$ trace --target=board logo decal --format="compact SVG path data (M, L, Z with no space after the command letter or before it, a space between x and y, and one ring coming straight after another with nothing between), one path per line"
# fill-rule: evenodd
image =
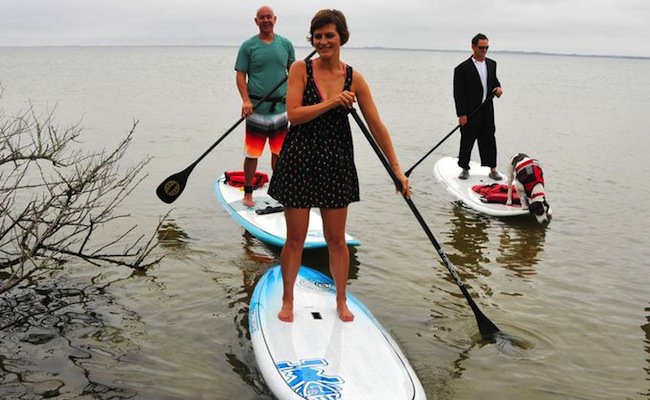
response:
M301 360L296 363L284 362L277 363L276 365L284 380L295 393L304 398L310 400L332 400L341 399L343 390L342 385L344 381L340 376L329 376L324 374L324 368L329 363L324 359L308 359Z
M298 285L302 288L307 289L311 291L318 292L328 292L335 293L336 289L334 283L328 282L319 281L315 281L307 279L304 279L299 277L296 283Z

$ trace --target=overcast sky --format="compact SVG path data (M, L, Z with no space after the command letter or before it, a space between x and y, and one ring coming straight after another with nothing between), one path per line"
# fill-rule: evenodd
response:
M289 38L298 46L305 45L311 18L318 9L335 7L346 14L351 34L349 47L379 47L448 50L469 50L469 39L476 33L483 32L490 38L491 50L503 50L576 54L650 57L650 46L646 35L650 12L650 0L338 0L287 0L263 1L237 0L0 0L0 46L103 45L236 45L257 31L253 21L256 9L262 5L271 5L278 18L276 32Z

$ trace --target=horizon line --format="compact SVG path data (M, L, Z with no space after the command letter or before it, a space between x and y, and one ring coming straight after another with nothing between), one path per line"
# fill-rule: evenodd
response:
M95 44L86 45L66 44L64 45L0 45L0 48L33 48L80 47L239 47L239 45L217 44L115 44L103 44L99 45ZM579 57L621 58L628 59L635 59L650 60L650 56L618 55L608 55L581 53L570 53L518 50L511 50L505 49L503 50L491 50L491 53L504 53L515 54L538 55L566 56ZM466 50L440 49L416 48L396 47L374 46L351 46L347 49L368 50L407 51L430 52L454 52L471 53ZM313 48L310 46L293 46L296 48Z

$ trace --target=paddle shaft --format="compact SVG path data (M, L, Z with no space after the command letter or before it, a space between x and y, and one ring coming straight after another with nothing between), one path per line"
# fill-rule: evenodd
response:
M481 311L470 295L450 261L448 257L441 247L413 202L410 198L403 196L406 202L423 229L458 286L472 309L476 318L480 333L485 340L493 342L496 334L500 331ZM354 108L352 108L350 112L385 168L398 188L401 189L401 183L392 169L388 161L377 143Z
M176 200L184 190L185 184L189 176L198 163L204 158L234 130L247 118L243 116L210 146L206 151L184 170L169 177L159 185L156 191L159 198L166 203L170 203ZM288 80L288 74L283 79L256 103L253 108L253 111L267 99ZM305 62L315 55L317 51L313 50L308 56L304 58Z
M440 141L430 150L418 161L410 168L405 172L405 176L409 177L413 170L433 152L457 130L462 126L459 124L451 131ZM486 99L485 101L481 103L478 107L469 114L467 118L471 118L474 114L480 110L484 104L493 99L494 95L492 92Z

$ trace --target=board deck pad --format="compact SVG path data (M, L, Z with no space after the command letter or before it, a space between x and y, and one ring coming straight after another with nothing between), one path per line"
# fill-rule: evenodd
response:
M335 286L331 278L311 268L301 266L294 289L294 323L281 322L277 316L282 304L282 278L280 265L266 271L257 284L252 295L249 312L249 326L251 338L257 364L268 387L278 399L308 399L313 400L362 399L420 400L426 398L421 383L404 355L396 343L365 306L358 299L348 292L348 306L356 318L351 322L341 322L336 311Z
M459 179L458 177L462 170L457 164L458 159L454 157L445 157L438 160L433 167L433 171L436 178L446 189L450 193L458 200L468 207L476 211L490 216L501 217L507 217L529 215L529 211L522 209L519 204L514 204L510 206L503 203L487 203L483 197L472 189L473 186L497 183L501 183L505 181L506 175L499 172L503 178L501 181L495 181L488 176L490 172L490 168L481 166L476 162L470 160L470 175L468 179L464 180Z
M282 247L286 241L286 228L283 209L281 204L267 194L268 183L253 191L254 207L248 207L243 204L243 188L232 186L225 181L225 174L216 179L214 190L221 205L229 212L236 222L261 241L271 245ZM322 248L327 246L324 236L321 217L318 209L311 209L307 236L304 245L304 249ZM357 246L361 243L346 232L346 243L351 246Z

